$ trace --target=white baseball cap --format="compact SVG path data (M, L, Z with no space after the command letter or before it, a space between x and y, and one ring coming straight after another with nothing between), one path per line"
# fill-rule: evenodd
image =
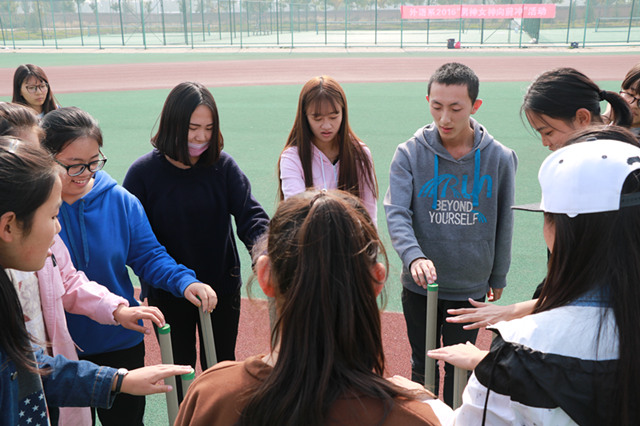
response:
M560 149L549 155L541 165L538 176L542 191L541 203L516 206L513 209L564 214L574 217L580 214L614 211L626 206L640 205L640 192L631 194L621 195L622 186L630 173L640 168L640 148L628 143L612 140L595 140L572 144Z

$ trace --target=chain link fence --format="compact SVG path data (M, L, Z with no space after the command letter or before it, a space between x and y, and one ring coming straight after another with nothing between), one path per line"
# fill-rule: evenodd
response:
M463 3L446 0L426 0L418 3L400 2L389 0L313 0L306 2L225 0L0 0L0 46L16 49L89 47L93 48L220 47L370 47L377 46L406 48L437 47L525 47L533 45L580 47L603 46L640 45L640 0L615 1L607 0L568 0L557 3L525 0L528 4L554 4L554 17L538 19L481 19L477 18L439 19L400 19L403 6L423 6L504 5L514 4L513 0L479 0Z

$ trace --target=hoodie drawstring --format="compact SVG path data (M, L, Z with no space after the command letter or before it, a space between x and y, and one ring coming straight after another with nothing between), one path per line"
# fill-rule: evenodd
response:
M479 205L479 193L481 189L480 174L480 168L481 158L480 149L476 149L474 160L474 182L472 194L472 205L475 207Z
M439 183L439 175L438 177L439 169L439 156L436 154L434 157L434 183L435 187L433 192L434 192L432 207L433 210L436 210L437 206L438 195Z

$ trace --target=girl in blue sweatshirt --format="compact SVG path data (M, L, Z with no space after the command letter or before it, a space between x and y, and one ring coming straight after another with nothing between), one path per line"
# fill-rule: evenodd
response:
M53 111L41 122L46 134L43 144L55 157L55 161L62 167L62 204L59 215L62 229L60 235L70 252L74 265L91 279L100 282L112 292L126 298L131 306L138 305L126 266L151 285L163 288L178 297L184 297L196 305L208 310L212 310L217 302L216 294L208 285L198 282L193 271L177 263L155 237L140 202L102 170L106 160L101 151L102 135L96 121L87 113L71 106ZM68 328L78 347L79 357L99 364L133 369L144 365L143 334L117 326L103 325L83 316L67 314ZM144 397L127 396L118 399L110 410L97 410L102 425L121 425L124 418L129 425L142 424L144 412Z

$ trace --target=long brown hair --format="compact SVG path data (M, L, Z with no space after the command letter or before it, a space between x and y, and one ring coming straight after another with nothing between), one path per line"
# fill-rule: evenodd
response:
M533 312L541 312L566 305L589 291L597 291L609 304L615 317L619 342L619 357L616 375L616 394L613 400L618 404L606 415L612 425L625 424L637 424L640 419L640 399L637 392L637 385L640 381L640 364L637 360L637 355L640 351L640 336L637 329L640 298L640 207L625 207L617 211L588 214L581 214L573 218L563 214L545 213L545 221L555 226L555 238L548 266L546 281ZM640 193L640 173L634 172L627 177L622 189L623 193Z
M271 277L276 293L277 319L272 332L272 344L279 344L278 358L272 373L258 388L249 390L249 401L241 414L239 425L323 425L330 408L339 397L350 396L379 398L389 414L394 397L405 394L382 377L385 365L381 334L381 320L374 286L379 283L371 272L379 256L386 257L382 244L367 212L353 195L340 191L314 191L291 197L281 203L269 225L267 251L271 266Z
M312 78L303 86L300 95L295 119L283 151L291 147L296 147L302 164L306 188L313 188L312 159L312 144L313 134L307 118L307 112L310 107L319 110L323 102L328 102L335 110L342 109L342 121L337 136L337 141L339 148L339 157L340 164L337 188L351 193L358 197L363 197L364 187L368 187L375 197L378 198L378 187L373 164L365 152L364 145L349 126L346 96L343 90L336 80L326 75ZM277 167L279 182L278 194L281 201L285 198L282 190L282 182L280 178L280 160ZM360 175L364 181L360 182Z

